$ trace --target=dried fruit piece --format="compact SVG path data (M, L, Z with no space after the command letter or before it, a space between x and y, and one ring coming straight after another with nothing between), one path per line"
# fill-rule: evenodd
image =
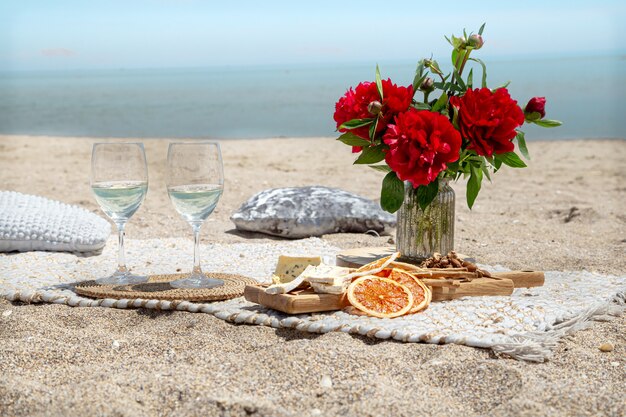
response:
M396 252L391 255L386 257L381 258L375 261L362 266L356 271L357 273L373 271L378 271L387 267L390 263L394 261L398 258L400 254L399 252Z
M428 307L432 298L432 291L416 277L406 271L396 268L394 268L388 276L388 278L406 286L411 292L414 298L413 305L409 311L409 314L416 313Z
M348 288L347 294L350 304L361 311L366 313L371 316L382 318L391 318L400 316L406 314L412 307L414 298L412 292L404 285L393 280L372 275L367 275L352 282Z

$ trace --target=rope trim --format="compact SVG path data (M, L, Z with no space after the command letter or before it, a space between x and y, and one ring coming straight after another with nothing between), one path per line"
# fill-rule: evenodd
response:
M145 308L159 310L170 310L207 313L223 320L237 324L251 324L277 328L289 328L312 333L325 333L336 331L380 339L393 339L398 341L414 343L419 342L435 344L452 343L481 348L489 348L498 353L505 354L515 359L532 362L544 362L550 358L560 339L577 331L589 327L592 321L605 321L621 315L626 308L626 286L610 299L591 307L584 312L554 326L546 331L507 336L502 341L495 343L475 338L456 335L424 334L416 334L372 326L354 325L343 323L338 320L329 320L322 322L305 320L300 316L287 316L281 319L262 312L249 310L243 311L232 311L221 302L207 303L194 303L187 301L177 301L138 299L100 299L92 300L82 299L76 296L62 295L44 291L7 291L0 293L0 297L13 302L65 304L74 307L103 307L124 309L131 308Z

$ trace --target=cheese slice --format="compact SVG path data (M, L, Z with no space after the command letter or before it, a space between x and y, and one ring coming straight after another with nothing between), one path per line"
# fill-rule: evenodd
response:
M296 257L281 255L279 258L272 280L274 284L281 284L290 282L300 276L303 271L310 265L316 266L321 264L321 257Z
M349 280L348 276L353 270L349 268L321 264L317 266L310 266L305 269L303 273L305 279L311 283L317 283L331 285L342 285L344 281Z
M304 278L301 274L300 276L286 283L280 283L271 285L265 289L265 293L270 294L284 294L293 291L306 282Z
M337 285L331 285L312 282L309 282L310 285L316 293L331 294L342 294L346 292L350 282L349 280L344 283Z

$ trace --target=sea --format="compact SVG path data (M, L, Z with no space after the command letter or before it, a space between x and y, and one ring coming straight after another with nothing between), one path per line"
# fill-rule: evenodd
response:
M374 79L375 64L343 64L330 64L194 68L130 69L0 72L0 134L97 137L243 139L248 138L331 136L336 134L332 116L335 102L351 86ZM527 140L541 140L595 138L626 138L626 56L504 59L487 60L487 83L492 88L510 81L510 94L523 106L532 96L545 96L547 100L547 118L562 120L563 127L548 129L524 125ZM398 84L409 85L413 79L416 61L381 63L381 75ZM475 86L479 85L483 73L479 65L473 69ZM441 61L444 71L450 66Z

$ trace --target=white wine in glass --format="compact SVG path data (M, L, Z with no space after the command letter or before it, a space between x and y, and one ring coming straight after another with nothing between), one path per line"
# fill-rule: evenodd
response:
M214 210L223 191L224 178L221 154L219 144L214 142L191 142L189 143L171 143L168 150L167 167L167 190L170 198L176 210L192 227L194 236L194 266L190 276L170 283L173 288L213 288L225 284L222 280L209 277L202 272L199 253L200 229L203 223Z
M131 274L125 264L124 241L124 229L126 223L138 209L144 200L148 186L148 178L145 152L142 143L97 143L93 145L92 158L91 187L95 197L102 210L117 226L119 237L118 268L111 276L97 279L96 282L102 284L133 284L146 282L148 277Z

